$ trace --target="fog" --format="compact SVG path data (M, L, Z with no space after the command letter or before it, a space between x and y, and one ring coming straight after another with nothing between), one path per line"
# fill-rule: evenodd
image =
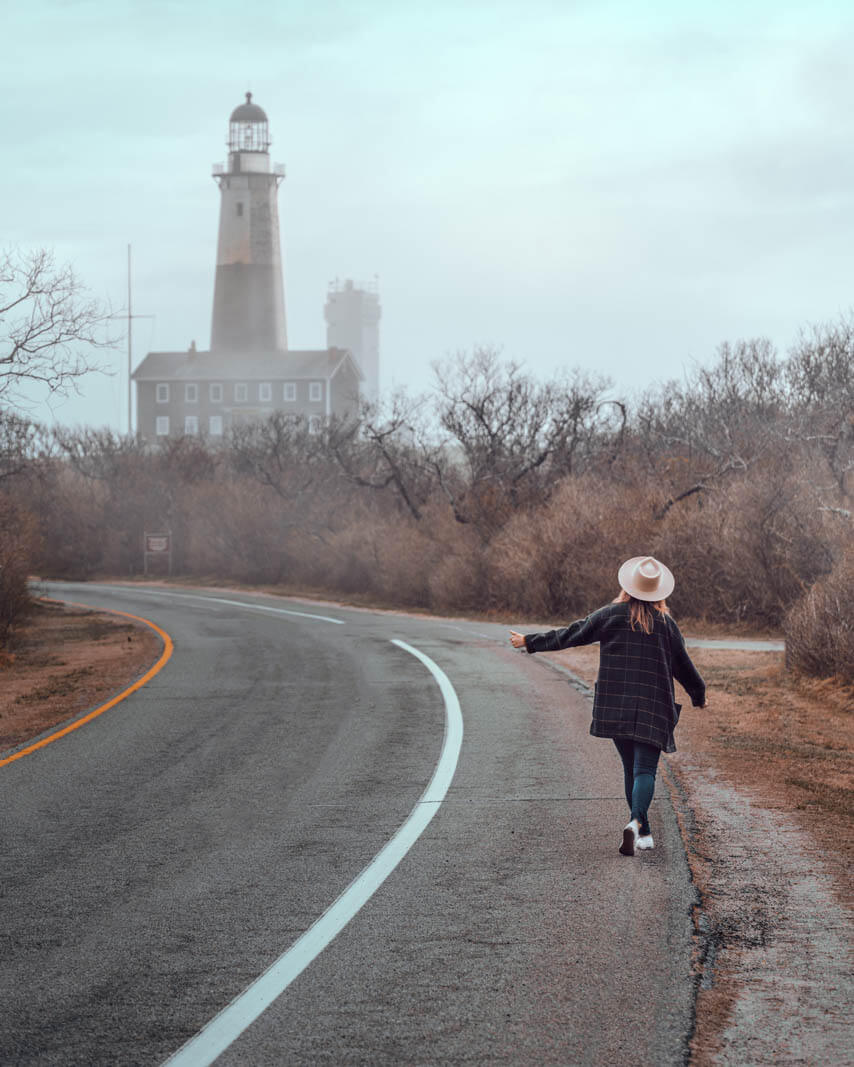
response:
M227 117L249 88L270 119L273 158L288 168L279 196L289 341L295 349L325 345L322 309L328 282L337 277L379 278L383 385L428 386L432 361L479 344L495 346L539 375L573 364L610 375L622 388L640 387L711 359L720 341L762 335L784 350L807 321L828 321L852 306L850 236L854 230L854 138L852 134L854 15L843 3L659 4L652 10L628 3L434 3L421 9L393 3L210 3L35 2L4 10L6 47L1 77L6 165L0 170L3 245L55 248L98 296L120 312L126 303L126 248L133 244L135 312L155 316L134 325L135 364L147 351L209 344L219 197L210 165L224 158ZM124 342L110 358L118 374L85 379L82 396L47 404L34 395L32 414L50 420L124 426Z

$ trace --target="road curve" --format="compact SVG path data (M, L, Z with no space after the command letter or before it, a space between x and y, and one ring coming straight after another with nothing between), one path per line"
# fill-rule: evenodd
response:
M662 787L653 805L656 850L628 860L616 852L626 813L616 752L588 736L590 702L540 659L512 652L501 627L303 604L246 594L55 584L49 594L146 616L170 633L176 646L171 660L151 682L101 717L57 742L0 769L3 918L0 949L0 1062L20 1064L162 1064L290 947L386 845L423 796L443 747L445 708L437 682L394 638L421 650L451 679L466 729L457 771L440 808L399 865L338 936L216 1061L228 1064L397 1064L401 1063L682 1064L692 1023L691 910L694 898L673 813Z

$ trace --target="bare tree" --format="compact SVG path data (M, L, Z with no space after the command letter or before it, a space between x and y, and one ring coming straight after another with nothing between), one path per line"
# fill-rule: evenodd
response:
M359 421L341 424L328 436L330 451L349 480L361 488L392 492L413 518L420 521L425 505L434 487L433 470L439 448L427 440L429 435L423 419L424 397L410 397L400 389L384 404L362 404Z
M603 411L607 381L578 371L541 383L523 372L520 362L502 362L496 349L478 348L471 353L460 353L445 363L434 364L437 419L449 438L441 457L445 463L434 462L437 479L449 499L458 522L475 522L486 535L502 524L509 511L546 499L557 478L576 472L579 464L591 455L598 432L608 420Z
M41 385L51 393L66 395L87 372L103 369L90 361L91 350L112 346L115 338L105 337L102 332L110 311L90 296L69 265L57 267L51 251L43 249L31 252L9 250L0 255L0 403L10 406L22 403L27 385Z
M283 529L302 529L309 535L320 540L335 527L335 517L339 502L335 490L335 485L340 475L329 455L328 432L313 433L306 419L276 411L265 420L249 422L233 428L228 441L228 456L233 473L239 477L247 476L274 494L287 507L281 520Z
M671 472L672 491L654 514L661 520L673 506L683 500L712 491L715 485L732 473L744 473L771 450L780 447L786 420L786 399L783 377L783 366L770 342L762 338L721 345L713 365L695 368L684 383L670 381L643 396L635 416L636 433L647 456Z
M838 491L843 501L850 500L854 483L854 314L832 325L815 326L803 333L790 353L786 366L786 376L792 413L791 435L820 451L830 470L835 482L834 489ZM842 513L848 510L825 505L826 509Z
M131 471L145 460L146 446L134 437L123 436L108 428L101 429L56 427L52 433L60 454L82 477L103 483L111 496L117 497L128 492L132 483Z

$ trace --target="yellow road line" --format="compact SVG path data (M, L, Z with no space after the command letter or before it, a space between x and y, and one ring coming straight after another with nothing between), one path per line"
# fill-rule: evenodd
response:
M174 645L170 635L154 623L143 617L112 609L96 607L76 602L60 601L71 606L85 607L95 611L103 611L122 616L142 623L157 633L163 642L164 648L161 656L147 672L129 687L106 703L43 738L3 759L0 759L0 767L13 762L37 750L83 726L113 707L151 680L165 665L172 656Z

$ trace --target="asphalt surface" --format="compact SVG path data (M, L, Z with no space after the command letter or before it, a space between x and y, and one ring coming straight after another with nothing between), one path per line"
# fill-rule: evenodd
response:
M651 811L656 850L627 859L616 851L627 816L618 757L611 743L589 737L590 701L540 657L513 651L501 627L227 594L242 607L194 592L54 584L49 595L141 614L164 628L176 642L173 658L146 686L93 722L0 770L0 851L3 861L0 937L0 1064L158 1064L167 1059L299 937L386 844L422 796L443 746L444 706L439 687L422 664L390 641L399 637L427 655L448 675L460 701L465 731L459 763L446 798L407 856L345 929L219 1059L223 1064L682 1064L692 1023L691 913L694 897L673 811L662 784ZM254 604L338 617L345 625L259 611Z

